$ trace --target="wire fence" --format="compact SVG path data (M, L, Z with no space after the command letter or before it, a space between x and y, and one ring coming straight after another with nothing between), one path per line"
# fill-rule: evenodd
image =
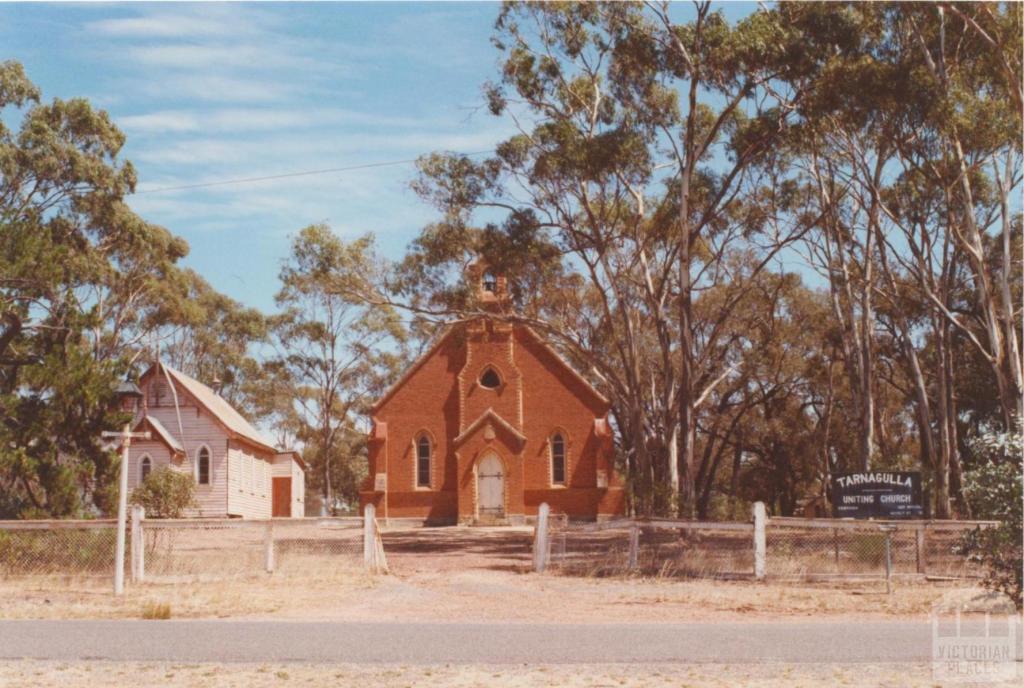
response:
M762 571L758 573L758 542L755 522L707 522L661 519L624 519L601 523L573 524L562 514L553 514L547 518L547 538L534 538L547 553L538 567L538 552L533 559L538 570L549 569L565 575L590 576L633 575L722 579L881 579L895 576L940 579L970 579L984 576L981 565L970 561L960 550L964 535L973 529L995 526L995 522L874 521L780 518L765 519L763 530Z
M227 580L269 573L279 576L314 579L361 567L376 572L388 570L376 521L371 515L366 522L362 517L248 520L238 519L133 519L127 529L125 566L133 582L152 581L172 583L206 580ZM0 578L55 576L64 578L110 580L115 569L116 522L112 520L86 521L22 521L0 522Z
M249 520L179 520L171 521L149 520L143 522L144 560L144 579L170 582L244 577L263 572L286 576L320 577L340 569L361 567L364 563L363 518L321 518L317 519Z
M928 578L981 578L985 570L978 564L969 560L961 551L961 544L966 533L976 528L996 525L990 522L914 521L893 522L805 520L772 518L766 524L766 559L768 575L777 577L818 578L841 577L863 577L874 578L886 575L887 569L892 576L920 576Z
M562 518L550 530L550 567L569 575L598 576L618 575L631 572L643 575L719 578L748 577L753 570L752 524L734 523L718 524L627 520L585 525L570 525Z
M71 575L80 577L101 576L109 578L114 570L116 537L116 522L112 520L97 520L93 521L58 521L12 522L0 524L0 577L44 575Z

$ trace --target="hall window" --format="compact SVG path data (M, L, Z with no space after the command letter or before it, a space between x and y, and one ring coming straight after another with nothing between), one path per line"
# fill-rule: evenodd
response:
M551 438L550 442L551 462L551 475L552 483L556 485L564 485L566 481L566 464L565 441L561 433L555 433Z
M151 460L148 455L144 455L141 460L140 467L140 481L144 481L151 472Z
M489 389L495 389L501 386L501 381L500 377L495 369L491 367L487 367L482 373L479 380L480 385Z
M428 437L422 436L418 441L416 447L416 455L417 459L416 468L416 483L417 487L430 487L431 444Z
M208 447L203 446L197 451L196 470L196 483L202 485L208 485L210 482L210 451Z

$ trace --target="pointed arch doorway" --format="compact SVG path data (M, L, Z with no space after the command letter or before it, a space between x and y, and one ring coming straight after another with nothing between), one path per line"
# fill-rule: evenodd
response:
M500 519L505 517L505 511L504 466L500 458L493 452L489 452L480 461L477 468L477 497L478 517L484 519Z

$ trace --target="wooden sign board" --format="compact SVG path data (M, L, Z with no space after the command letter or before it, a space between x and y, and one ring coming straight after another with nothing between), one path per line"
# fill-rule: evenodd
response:
M839 518L877 518L882 519L923 518L921 479L920 472L869 471L864 472L832 474L832 487L833 516Z

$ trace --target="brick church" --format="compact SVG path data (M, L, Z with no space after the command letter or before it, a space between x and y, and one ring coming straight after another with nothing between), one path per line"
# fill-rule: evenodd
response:
M607 417L611 404L530 328L487 316L450 326L372 408L372 427L369 439L369 475L361 492L361 504L374 503L378 518L416 519L430 523L522 523L546 501L554 513L566 513L570 518L591 520L624 512L624 493L613 467L613 444ZM506 282L475 263L466 274L478 287L478 297L485 310L501 310L506 303Z

